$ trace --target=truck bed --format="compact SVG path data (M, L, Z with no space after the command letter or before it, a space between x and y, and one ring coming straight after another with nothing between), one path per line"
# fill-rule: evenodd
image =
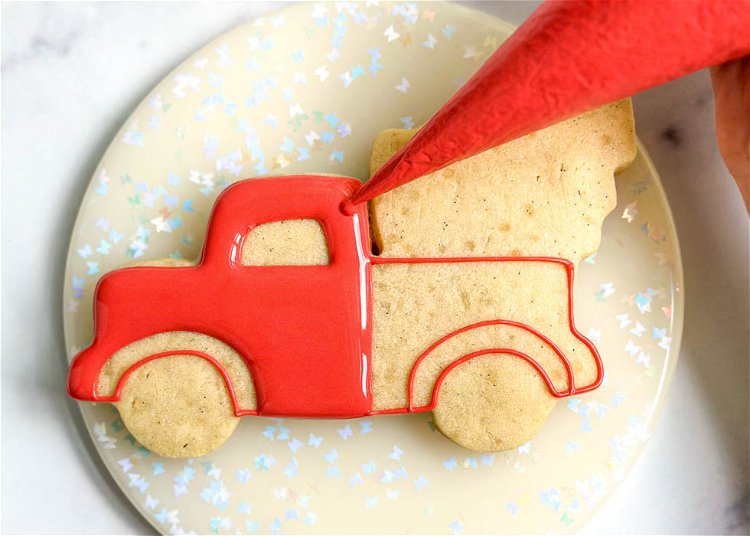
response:
M429 263L414 259L378 259L373 266L373 343L372 376L373 410L407 407L409 375L419 356L444 335L472 324L490 320L510 320L527 325L549 338L560 348L571 363L577 387L589 384L596 378L596 364L587 346L573 334L569 312L569 265L566 261L488 260L477 258L455 262L450 259L433 259ZM412 405L421 406L429 403L435 381L443 369L451 362L471 352L491 348L511 348L525 353L540 363L558 390L568 389L568 376L564 364L548 345L528 331L507 325L490 325L462 333L435 349L420 365L414 386ZM498 359L516 359L510 356L498 356ZM537 374L530 365L529 374Z

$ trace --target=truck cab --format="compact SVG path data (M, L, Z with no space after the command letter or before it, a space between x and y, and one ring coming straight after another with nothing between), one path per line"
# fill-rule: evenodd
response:
M256 387L257 414L315 417L364 415L371 409L369 376L371 353L370 322L370 253L366 206L345 213L338 208L361 184L356 180L329 176L290 177L247 180L228 187L218 198L209 222L201 260L194 266L179 268L142 267L126 268L109 273L100 280L95 293L95 314L96 337L92 346L74 358L68 385L74 398L98 400L97 377L108 358L122 347L155 334L176 329L210 335L235 349L246 361ZM327 264L306 264L303 258L296 264L254 265L253 258L269 258L261 249L273 249L275 245L251 239L252 234L273 223L304 220L319 224L326 242Z

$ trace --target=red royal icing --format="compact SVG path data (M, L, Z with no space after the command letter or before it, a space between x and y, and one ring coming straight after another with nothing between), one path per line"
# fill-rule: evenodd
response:
M712 0L569 0L546 2L531 15L496 51L455 95L440 109L422 129L374 175L351 200L355 204L370 200L403 184L460 160L588 110L629 96L697 70L750 54L750 0L723 2Z
M325 176L294 176L246 180L230 186L218 197L210 219L200 263L187 267L135 267L116 270L103 276L96 287L94 301L94 341L73 359L67 385L70 395L79 400L117 402L130 373L148 361L173 355L191 355L208 360L223 375L237 415L251 415L346 418L376 414L428 411L436 405L442 381L453 368L479 355L494 354L511 355L528 361L540 374L554 397L562 397L595 389L602 381L602 362L594 345L575 330L572 297L573 265L568 260L544 257L383 258L371 255L367 206L346 203L361 184L355 179ZM444 335L420 356L409 376L407 407L373 411L371 387L372 355L372 264L508 262L557 263L566 268L568 281L568 322L571 333L588 347L598 370L594 383L577 387L571 364L557 345L532 327L507 319L491 319ZM412 400L415 374L421 363L438 345L465 331L492 324L511 325L531 332L556 353L567 373L568 389L557 390L545 370L532 357L509 348L489 348L459 358L444 370L435 384L430 405L416 407ZM213 356L188 348L145 356L124 373L111 397L97 395L98 375L109 358L122 347L160 332L186 331L202 333L228 344L245 359L256 389L257 411L240 407L229 373ZM314 219L320 223L328 243L330 263L325 266L247 266L240 264L242 245L249 231L260 224L292 219Z

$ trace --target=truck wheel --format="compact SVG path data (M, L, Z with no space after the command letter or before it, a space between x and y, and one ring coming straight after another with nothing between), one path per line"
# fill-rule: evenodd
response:
M433 411L435 425L447 437L462 446L477 451L502 451L520 446L534 436L546 420L555 404L555 399L549 392L546 385L534 368L523 360L507 355L498 354L479 356L456 367L445 377L437 395L437 404Z
M200 357L175 355L151 360L132 372L122 389L120 401L115 404L127 429L143 446L160 455L173 458L196 457L209 453L222 444L233 432L239 420L234 414L234 408L223 377L211 363Z

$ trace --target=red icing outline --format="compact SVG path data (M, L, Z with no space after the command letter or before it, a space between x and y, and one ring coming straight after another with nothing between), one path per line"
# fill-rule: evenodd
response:
M242 409L238 403L236 393L232 384L230 376L225 367L217 360L210 355L201 351L191 350L173 350L153 354L145 358L138 361L127 368L120 378L112 397L98 397L97 402L116 402L121 399L121 395L128 378L134 371L147 363L156 359L173 356L183 356L187 355L201 358L212 364L222 376L230 398L232 402L235 416L239 417L244 416L251 416L258 415L258 410Z
M176 355L191 355L208 360L222 375L237 416L248 415L343 418L396 413L420 412L434 409L445 376L457 366L480 355L504 353L524 359L540 373L552 396L559 398L596 389L603 379L603 366L597 348L575 328L573 314L573 264L568 260L551 257L384 258L371 255L366 205L359 204L346 211L339 210L360 186L355 179L325 176L294 176L247 180L232 185L219 196L211 216L200 263L187 267L135 267L112 271L101 278L95 290L94 315L94 342L74 358L69 372L68 391L75 399L116 403L129 376L137 368L154 359ZM407 408L372 409L371 375L372 367L372 264L475 263L479 262L542 262L563 265L567 273L568 321L570 332L589 349L597 367L597 378L590 386L576 387L572 366L558 346L535 328L509 319L489 320L466 326L441 337L421 354L409 373ZM464 332L484 326L503 324L526 330L544 341L559 357L568 375L568 390L558 391L542 366L531 357L513 349L495 348L479 350L452 361L437 378L429 406L413 406L414 381L420 364L438 345ZM123 347L156 333L193 330L228 344L246 363L256 390L256 410L240 409L229 372L214 358L201 351L187 349L161 352L137 361L123 373L112 396L97 395L99 372L111 356ZM330 262L328 266L245 266L240 263L241 245L250 230L263 223L299 218L319 220L327 240Z

